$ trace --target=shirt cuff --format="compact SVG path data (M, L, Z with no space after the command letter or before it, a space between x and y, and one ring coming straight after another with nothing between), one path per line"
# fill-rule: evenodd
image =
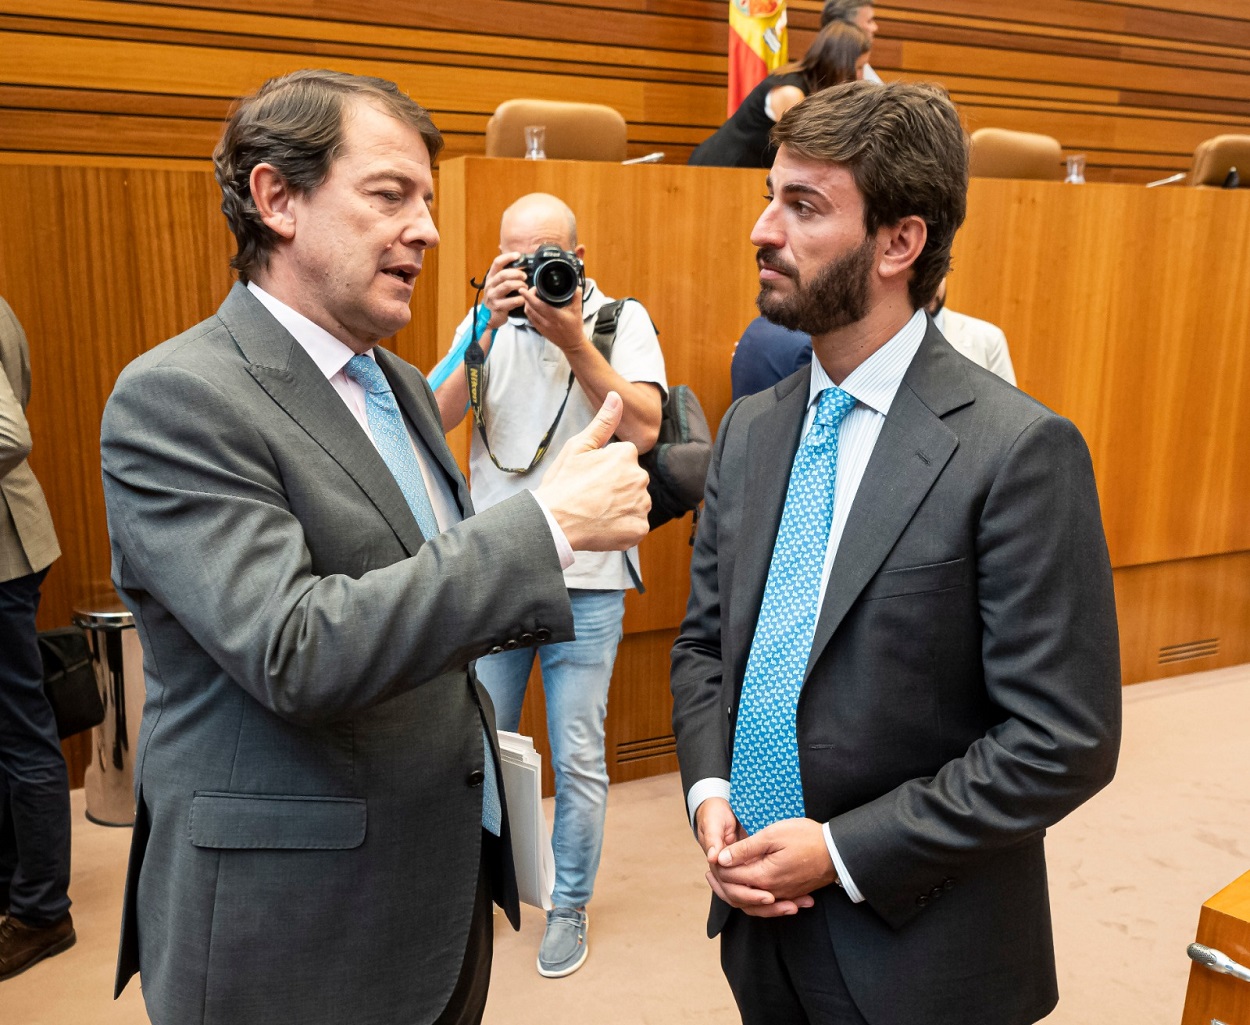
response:
M531 492L535 500L539 505L546 519L554 541L559 559L561 570L566 570L574 564L574 553L565 534L551 512L541 498L536 494Z
M709 798L720 797L728 801L730 797L730 781L720 778L710 777L698 781L690 788L687 798L688 815L693 828L695 816L700 805Z
M853 903L862 903L865 898L856 886L839 854L828 823L824 823L822 827L826 844L837 874L838 883Z

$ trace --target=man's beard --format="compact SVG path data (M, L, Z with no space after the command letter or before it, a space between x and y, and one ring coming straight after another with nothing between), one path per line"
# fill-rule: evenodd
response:
M757 255L759 265L787 275L795 284L795 292L785 295L764 284L757 298L757 307L767 320L789 329L816 336L861 321L868 311L870 275L876 262L876 247L874 238L867 237L859 247L828 263L819 270L809 284L800 282L797 269L780 261L774 248L762 248Z

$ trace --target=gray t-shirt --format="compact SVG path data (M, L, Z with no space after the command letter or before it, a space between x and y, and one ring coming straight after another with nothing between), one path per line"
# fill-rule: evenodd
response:
M498 331L487 355L484 377L484 410L487 433L494 455L503 466L527 467L561 405L571 370L563 352L523 320L512 318ZM575 380L565 410L543 460L528 474L503 473L492 462L475 427L471 426L470 487L475 508L482 511L523 490L534 490L542 481L546 468L566 441L589 424L598 410ZM626 302L620 313L610 364L626 381L655 383L667 394L664 360L653 325L645 309L637 302ZM564 572L567 587L602 590L626 589L634 585L620 553L576 552L574 564ZM598 309L610 300L588 278L583 303L586 336L590 337ZM456 329L453 347L473 321L471 311ZM626 555L638 570L637 548Z

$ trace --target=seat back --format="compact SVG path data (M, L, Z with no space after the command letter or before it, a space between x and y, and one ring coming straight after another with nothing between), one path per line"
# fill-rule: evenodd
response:
M982 128L972 133L969 171L972 176L1002 178L1053 180L1061 180L1063 176L1063 160L1060 144L1055 138L1041 134L994 128Z
M486 129L486 156L523 157L525 153L524 128L531 125L542 125L546 127L544 149L547 157L553 159L623 161L627 156L625 119L615 109L601 104L524 99L513 99L500 104L488 121Z
M1243 182L1250 183L1250 135L1222 134L1205 140L1196 147L1188 180L1189 185L1222 186L1230 168L1236 167Z

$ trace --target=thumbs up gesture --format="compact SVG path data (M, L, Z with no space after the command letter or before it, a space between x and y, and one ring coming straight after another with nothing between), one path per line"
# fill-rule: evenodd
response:
M547 471L536 493L553 515L574 550L591 551L625 550L637 544L647 532L650 501L647 491L648 477L638 464L637 451L632 442L610 442L620 422L624 407L617 392L609 392L598 414L586 428L566 442Z

